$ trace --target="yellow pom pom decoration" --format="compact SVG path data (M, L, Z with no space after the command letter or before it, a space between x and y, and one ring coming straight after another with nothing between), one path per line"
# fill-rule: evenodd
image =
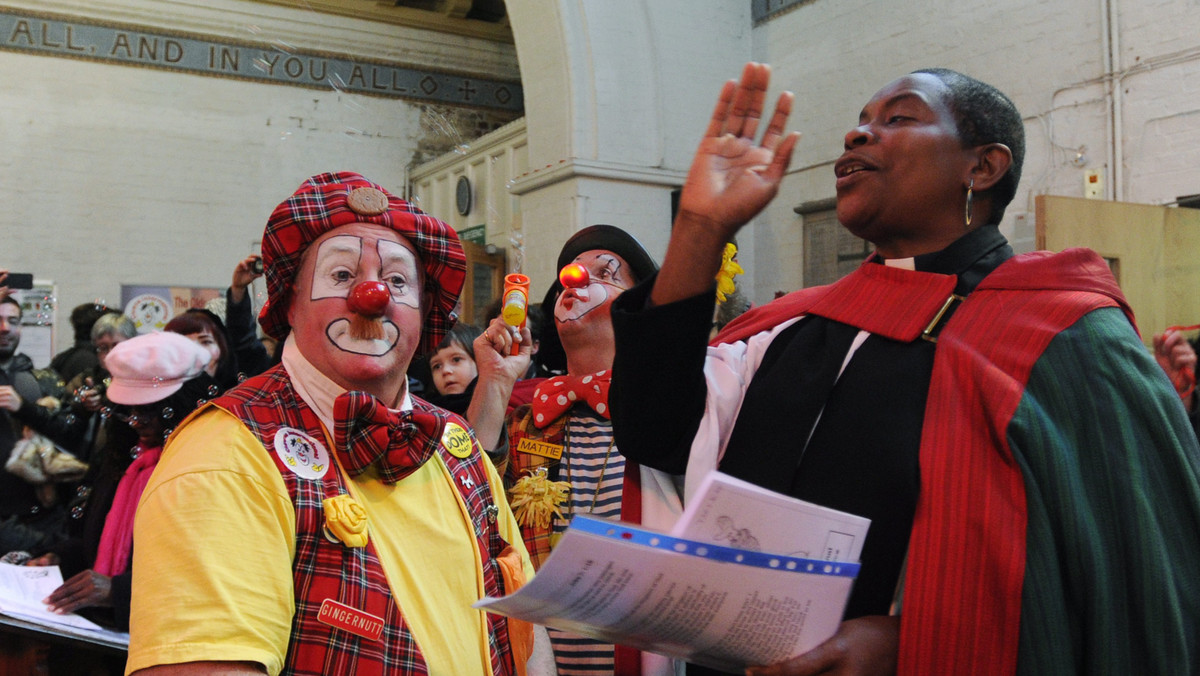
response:
M732 243L726 243L722 256L721 268L716 276L717 286L717 300L722 303L727 300L727 296L737 289L733 279L736 275L744 274L745 270L733 259L737 253L737 247Z
M529 527L546 528L550 526L552 516L563 516L558 506L566 501L571 485L565 481L549 481L546 468L541 467L534 472L518 480L509 491L510 506L519 525Z

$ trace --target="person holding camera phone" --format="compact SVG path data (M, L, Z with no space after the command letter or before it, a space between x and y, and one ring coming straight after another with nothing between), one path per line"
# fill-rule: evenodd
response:
M26 355L17 352L21 336L22 308L18 300L9 294L7 286L0 286L0 389L0 460L7 459L16 443L24 434L24 424L14 415L24 401L36 401L43 395L33 372L32 360ZM64 525L64 511L60 505L43 505L34 486L11 472L0 470L0 552L31 549L54 537ZM8 275L0 274L0 283L5 282Z
M10 295L9 290L25 290L32 289L33 285L33 277L32 273L11 273L6 270L0 269L0 298L6 297Z
M257 335L253 302L249 289L253 282L263 276L262 255L252 254L243 259L235 266L230 286L226 292L225 326L231 349L236 356L241 374L245 377L257 375L276 363L272 353L268 351Z
M11 410L15 418L44 436L82 461L90 462L94 451L103 447L107 433L107 424L101 412L107 404L103 396L110 376L105 364L107 356L117 344L137 335L136 327L128 317L116 311L109 311L93 322L89 336L97 359L96 365L81 372L67 382L64 389L63 406L55 410L38 405L35 400L28 399L10 402L17 407Z

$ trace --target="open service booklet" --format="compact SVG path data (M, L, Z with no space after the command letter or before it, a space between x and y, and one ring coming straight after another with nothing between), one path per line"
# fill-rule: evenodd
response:
M17 619L56 635L81 639L121 648L127 647L129 640L128 633L109 630L77 614L57 614L48 610L41 600L63 584L61 572L57 566L23 566L0 563L0 614Z
M708 475L670 534L623 523L578 514L540 570L520 591L502 598L483 598L474 607L727 671L742 671L746 666L776 663L807 651L833 635L839 625L859 566L858 560L869 524L867 519L817 506L714 472Z

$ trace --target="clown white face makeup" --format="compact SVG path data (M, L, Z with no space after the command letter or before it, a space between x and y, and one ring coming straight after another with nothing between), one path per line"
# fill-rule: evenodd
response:
M421 271L414 249L400 234L384 226L362 223L353 223L336 228L318 238L305 253L293 290L293 298L288 314L298 347L306 359L343 387L371 392L390 405L398 392L402 392L407 368L421 336L423 315L420 302ZM379 339L358 338L350 332L352 321L364 319L351 310L348 301L352 288L363 282L384 282L390 296L378 320L382 322L383 337Z
M626 261L616 253L606 250L589 250L576 257L573 262L581 265L588 270L590 278L588 285L582 288L566 288L559 296L554 309L556 326L570 365L573 351L595 349L609 350L614 343L611 319L611 305L614 299L624 291L634 285L635 280Z
M555 306L555 319L559 323L578 321L588 314L598 310L606 310L612 299L635 284L628 267L623 258L613 252L605 250L590 250L579 255L572 262L580 265L587 269L590 277L588 285L582 288L566 288L560 295Z
M351 235L337 235L325 240L318 245L317 257L312 286L312 299L339 297L346 298L355 284L367 280L358 278L356 274L362 255L364 239ZM384 282L388 288L392 302L407 305L414 308L419 308L418 267L414 251L406 244L381 239L376 241L377 252L381 265L377 279Z

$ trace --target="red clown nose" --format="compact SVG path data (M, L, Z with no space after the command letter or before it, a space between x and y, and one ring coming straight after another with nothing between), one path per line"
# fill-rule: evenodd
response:
M350 310L362 315L372 317L382 315L385 310L390 299L390 294L385 284L379 281L367 281L356 285L351 291L348 297L348 306Z
M582 288L587 286L590 281L590 276L588 270L580 264L573 263L564 267L559 274L559 280L565 288Z

